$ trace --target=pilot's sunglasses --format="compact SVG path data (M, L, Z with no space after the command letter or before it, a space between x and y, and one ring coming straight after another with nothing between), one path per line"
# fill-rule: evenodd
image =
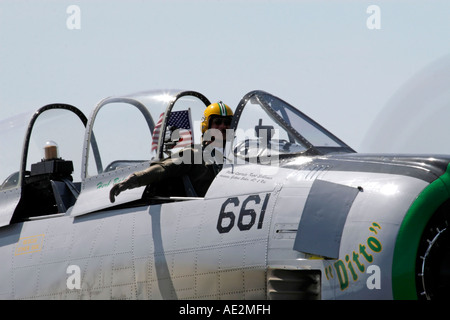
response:
M222 118L218 117L212 119L212 123L217 126L224 124L226 126L230 126L231 122L231 119L227 117Z

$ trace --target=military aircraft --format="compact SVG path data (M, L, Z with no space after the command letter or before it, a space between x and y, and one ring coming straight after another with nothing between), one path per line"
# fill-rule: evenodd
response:
M112 203L109 198L111 188L130 174L148 167L152 162L171 156L188 145L201 143L200 120L205 108L211 102L197 91L156 90L106 98L97 105L88 119L77 107L61 103L44 106L32 114L1 121L0 128L2 137L0 205L0 299L212 299L432 299L447 297L450 286L449 275L450 266L448 216L450 192L449 156L415 155L359 154L306 115L286 102L264 91L252 91L245 95L236 107L222 168L204 196L199 197L182 176L170 183L180 185L184 194L149 194L149 186L126 190ZM186 128L171 124L172 114L184 111L190 121ZM188 130L187 136L175 131Z

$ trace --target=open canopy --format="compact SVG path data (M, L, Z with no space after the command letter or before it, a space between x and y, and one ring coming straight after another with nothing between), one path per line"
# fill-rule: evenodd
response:
M110 97L100 101L88 118L76 107L64 104L55 104L44 106L32 114L26 114L0 122L0 139L2 146L0 173L0 226L16 221L57 214L80 215L137 200L142 197L143 187L125 191L114 205L110 203L108 193L112 185L126 178L129 174L148 167L149 163L168 157L181 148L202 143L201 123L204 110L211 102L202 94L194 91L166 90L141 92L130 95ZM226 158L266 164L260 160L272 156L279 158L303 155L309 156L326 154L332 152L354 152L351 148L297 109L277 97L262 91L252 91L243 97L235 111L228 138ZM48 158L45 147L55 146L56 155Z

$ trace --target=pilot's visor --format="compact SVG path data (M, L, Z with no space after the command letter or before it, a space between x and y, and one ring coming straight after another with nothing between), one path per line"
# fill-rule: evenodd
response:
M232 118L230 117L215 117L211 119L211 124L218 126L222 125L223 123L226 126L230 126L231 124Z

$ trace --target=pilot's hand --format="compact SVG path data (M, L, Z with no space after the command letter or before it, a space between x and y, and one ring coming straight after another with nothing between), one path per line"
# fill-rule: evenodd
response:
M123 181L114 185L111 189L110 192L110 202L113 203L115 202L115 197L116 197L122 192L128 189L130 189L138 187L137 177L133 174L129 176Z

